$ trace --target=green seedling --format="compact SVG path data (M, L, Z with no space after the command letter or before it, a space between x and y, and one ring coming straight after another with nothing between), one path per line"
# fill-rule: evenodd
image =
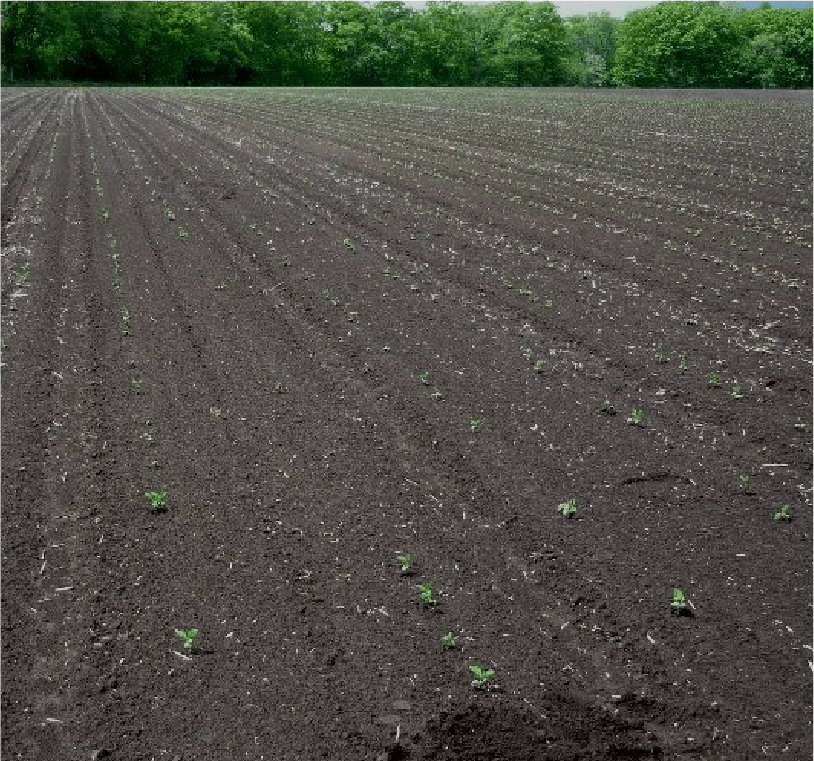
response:
M129 336L131 332L130 310L125 306L120 309L121 321L121 331L123 336Z
M184 650L190 652L194 649L199 632L198 628L192 628L188 629L176 629L175 632L176 637L182 641Z
M806 428L806 424L802 421L802 419L798 417L798 419L794 426L795 428L799 430L803 430Z
M350 311L347 315L347 321L352 323L355 322L358 316L358 312L354 311Z
M432 392L431 390L430 396L436 401L443 401L445 397L442 391L436 387L433 387Z
M15 286L19 287L23 285L27 281L30 276L31 268L29 263L25 263L21 265L14 279Z
M556 510L561 513L564 517L569 518L573 517L575 515L577 508L577 504L575 499L571 499L559 504Z
M355 250L355 241L351 238L346 238L343 240L343 244L352 251Z
M661 363L666 363L668 360L668 356L661 345L656 350L654 354L654 358L656 362Z
M629 424L638 425L642 424L644 418L644 414L642 408L633 408L630 412L627 421Z
M424 385L430 385L429 371L425 371L418 372L418 377Z
M720 375L716 372L713 371L708 374L707 377L710 387L717 388L720 384Z
M175 216L171 209L167 208L165 210L165 214L168 220L173 221L175 221L176 217Z
M133 387L137 390L141 390L143 383L143 379L141 378L137 377L131 379L131 383Z
M455 636L452 632L448 632L448 633L442 636L441 639L442 644L445 649L451 649L455 647L457 638Z
M671 605L672 610L678 615L689 615L691 612L690 604L683 590L674 587Z
M533 353L531 348L527 347L521 347L520 351L527 359L531 359Z
M179 227L178 233L180 238L185 238L189 237L189 232L183 227Z
M472 685L479 689L484 689L493 678L494 678L495 674L494 670L488 670L476 665L473 665L468 667L475 677L472 682Z
M742 385L736 382L731 387L731 394L733 398L737 399L741 399L743 396L743 390Z
M791 505L785 504L778 511L773 514L773 520L777 521L784 520L791 520Z
M535 372L540 373L544 372L546 365L545 361L541 360L536 360L533 368Z
M429 606L434 606L437 601L434 596L434 589L431 582L424 582L416 585L420 593L420 598L423 604Z
M482 424L482 419L478 418L470 418L470 427L473 432L480 428Z
M166 490L164 489L158 491L145 492L144 497L149 501L151 509L155 512L160 512L166 510L166 502L168 494Z
M397 556L397 559L401 565L401 570L402 574L406 574L410 573L414 565L414 560L413 556L409 553L402 553Z
M604 399L599 410L603 413L607 415L611 415L615 414L615 407L609 399Z
M274 393L280 394L284 393L285 389L283 383L278 381L279 382L276 382L272 389Z
M681 372L686 372L690 367L688 360L682 356L679 361L678 367Z
M139 437L141 440L149 443L154 441L154 435L152 429L148 423L147 425L141 433L140 433Z
M746 493L753 493L753 486L752 477L747 474L743 474L739 476L739 487Z

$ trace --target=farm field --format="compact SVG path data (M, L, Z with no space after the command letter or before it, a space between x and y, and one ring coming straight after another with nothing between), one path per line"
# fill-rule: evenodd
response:
M2 96L2 759L157 761L355 759L415 761L806 758L812 746L811 93L439 89L11 89Z

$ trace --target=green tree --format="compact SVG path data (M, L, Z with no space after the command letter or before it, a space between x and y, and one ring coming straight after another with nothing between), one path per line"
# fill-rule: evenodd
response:
M661 2L660 4L629 13L620 26L613 71L613 78L619 85L637 87L710 87L727 86L733 82L733 63L738 53L738 36L730 13L714 2L688 2Z
M617 31L620 21L610 16L608 12L604 11L600 13L590 13L585 16L574 16L565 20L566 37L565 42L567 52L565 62L566 72L565 77L567 83L582 86L605 86L611 83L611 70L614 64Z
M755 10L736 13L732 20L740 38L739 54L737 58L737 85L743 87L780 88L807 88L812 86L812 27L814 23L814 11L810 8L802 10L779 8L759 8Z

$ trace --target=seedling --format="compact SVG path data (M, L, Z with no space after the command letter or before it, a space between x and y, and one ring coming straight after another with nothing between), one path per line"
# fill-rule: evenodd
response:
M743 474L739 476L739 485L742 490L746 493L753 493L753 488L752 477L747 474Z
M731 394L733 398L737 399L741 399L743 396L743 392L742 385L736 382L731 387Z
M534 365L533 368L535 372L540 373L544 372L546 365L545 361L541 360L537 360Z
M679 361L678 367L681 372L686 372L690 367L688 360L682 356Z
M799 430L802 430L806 428L806 424L802 421L802 419L798 417L798 421L795 423L794 427Z
M168 220L173 221L176 219L176 218L173 212L168 208L165 209L165 214Z
M494 678L495 674L494 670L487 670L477 665L469 666L469 670L473 673L475 677L472 682L472 685L479 689L483 689L487 687L488 683Z
M412 555L408 553L402 553L397 556L397 559L401 565L401 570L402 574L409 574L414 564L414 559Z
M604 399L599 410L603 413L608 415L612 415L616 412L613 403L608 399Z
M197 628L192 628L188 629L176 629L175 632L176 637L182 641L184 650L191 652L195 646L199 631Z
M431 582L424 582L416 585L420 593L420 597L423 604L429 606L434 606L437 601L434 596L434 589Z
M520 351L527 359L531 359L533 353L531 348L527 347L521 347Z
M28 279L30 275L31 268L29 263L24 263L20 268L17 273L14 279L15 286L19 287L23 285Z
M656 350L654 356L655 361L659 363L666 363L668 360L668 356L661 345Z
M690 604L683 590L674 587L673 594L673 598L671 605L672 610L678 615L687 615L691 614Z
M430 395L435 401L443 401L445 397L442 391L436 387L433 388Z
M355 250L355 241L351 238L345 238L343 241L344 245L351 250Z
M482 424L482 419L474 417L470 419L470 427L473 432L480 428Z
M143 383L143 379L138 377L130 379L133 386L136 390L140 390L142 387Z
M166 500L168 495L167 490L163 489L159 491L144 492L144 497L149 501L151 509L155 512L160 512L166 510Z
M785 504L778 511L773 514L773 520L777 521L784 520L791 520L791 505Z
M189 232L183 227L179 227L178 233L180 238L185 238L189 237Z
M279 382L276 382L272 389L274 393L280 394L284 393L285 389L283 383L278 381Z
M564 517L569 518L573 517L575 515L577 508L577 504L575 499L571 499L567 501L559 504L556 510L561 513Z
M421 371L418 375L419 378L424 385L430 385L429 371Z
M442 644L445 649L451 649L455 647L456 643L456 637L452 632L448 632L448 633L442 636L441 639Z
M720 375L716 372L712 371L707 375L708 381L710 386L714 388L718 387L720 384Z
M644 419L644 414L642 408L633 408L630 412L626 422L633 425L641 425Z
M131 331L130 312L128 308L125 306L120 309L121 321L121 332L123 336L129 336Z

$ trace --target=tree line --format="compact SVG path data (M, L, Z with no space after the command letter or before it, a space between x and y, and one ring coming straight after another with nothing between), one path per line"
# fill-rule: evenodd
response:
M771 8L768 3L754 10L740 10L735 3L666 2L629 13L622 21L604 12L561 18L551 2L507 2L485 3L431 2L417 11L401 2L64 2L2 1L2 82L86 82L140 85L385 86L557 86L808 88L812 86L812 11Z

